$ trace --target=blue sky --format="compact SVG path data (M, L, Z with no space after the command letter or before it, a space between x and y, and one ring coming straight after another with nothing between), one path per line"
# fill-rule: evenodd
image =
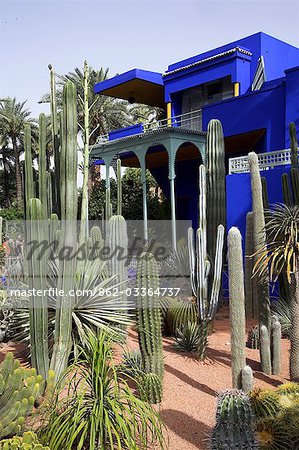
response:
M0 87L0 98L7 96L16 96L19 101L28 100L27 104L36 117L41 110L47 112L47 106L37 104L41 96L48 91L49 80L47 66L51 62L57 73L65 73L77 66L81 67L85 58L95 68L110 67L110 75L137 67L157 71L164 71L169 64L244 36L260 31L273 35L294 45L299 47L299 1L247 0L223 1L197 0L124 0L120 1L88 0L17 0L0 0L0 48L1 54Z

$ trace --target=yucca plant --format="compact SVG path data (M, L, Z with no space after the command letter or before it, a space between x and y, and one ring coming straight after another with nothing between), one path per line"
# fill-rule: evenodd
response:
M275 205L268 218L266 227L267 243L257 253L257 257L254 269L254 274L263 277L269 268L270 279L275 282L280 274L285 273L290 286L290 316L291 320L290 333L291 348L290 357L290 376L293 381L299 381L299 206L297 205L292 207L281 204Z
M74 448L78 450L92 450L99 449L103 450L128 449L133 450L146 449L155 442L159 448L164 448L163 427L161 420L150 404L135 396L124 379L121 370L114 365L110 338L106 332L101 332L96 336L87 332L85 342L81 344L77 361L66 371L57 389L55 400L50 411L48 424L40 430L41 441L47 443L52 450L70 450ZM60 393L66 382L69 395L65 398L61 398Z
M133 319L128 310L128 305L126 301L116 296L109 295L109 292L119 288L115 277L111 277L107 276L105 263L94 260L85 260L82 264L82 271L74 278L74 308L72 314L72 332L73 342L78 342L83 330L95 331L97 329L103 329L108 331L113 337L124 332L118 325L125 327L131 324ZM22 308L15 309L13 314L11 327L14 333L14 339L29 344L29 298L21 297ZM50 348L53 347L55 319L55 314L57 306L57 299L55 295L55 289L57 285L58 268L54 263L49 266L48 280L48 296L47 301L49 309L48 320L48 337Z

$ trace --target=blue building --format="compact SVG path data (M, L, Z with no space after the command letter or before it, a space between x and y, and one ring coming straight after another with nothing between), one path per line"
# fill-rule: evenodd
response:
M151 123L138 124L112 132L102 137L92 153L93 159L101 159L109 167L117 154L122 160L123 167L141 167L143 175L144 193L146 192L145 179L145 169L149 168L171 203L172 219L192 219L195 225L197 219L198 167L205 159L205 145L207 125L211 119L218 119L222 122L225 138L227 173L227 227L238 226L244 234L246 213L251 209L251 195L246 154L250 151L258 152L262 175L268 179L270 202L282 201L280 175L288 169L290 162L288 124L293 121L299 126L299 49L264 33L260 32L170 65L163 74L139 69L134 69L97 84L94 88L96 93L162 108L165 115L164 119ZM144 194L145 236L146 232L147 206ZM173 226L173 241L175 247L176 231Z

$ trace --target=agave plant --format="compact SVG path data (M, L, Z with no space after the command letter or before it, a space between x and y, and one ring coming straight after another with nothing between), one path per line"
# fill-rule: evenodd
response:
M199 331L198 326L196 322L189 322L177 329L175 339L174 347L179 350L183 351L194 352L198 350L199 340Z
M55 400L50 411L48 424L40 430L42 442L48 443L52 450L68 449L86 450L103 449L107 450L124 449L136 450L149 448L154 442L160 448L164 449L163 426L156 411L146 402L135 396L128 386L119 368L114 365L110 339L107 332L101 332L97 336L88 333L84 341L80 346L80 351L77 361L69 367L56 391ZM60 393L66 382L70 395L61 399Z
M277 318L281 325L282 335L286 337L290 337L291 317L290 310L290 306L287 300L283 299L284 298L279 298L279 299L272 303L272 311Z
M293 381L299 381L299 206L290 206L279 204L274 206L273 211L267 214L269 216L266 226L267 243L257 253L257 259L254 268L254 274L258 276L264 276L269 267L271 280L276 281L280 274L285 274L290 285L290 316L291 320L290 335L291 348L290 357L290 376Z

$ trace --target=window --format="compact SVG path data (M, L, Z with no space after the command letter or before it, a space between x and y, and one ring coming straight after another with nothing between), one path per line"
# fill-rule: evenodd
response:
M222 82L220 81L218 82L217 82L207 85L207 98L208 102L213 101L221 100L222 98Z

